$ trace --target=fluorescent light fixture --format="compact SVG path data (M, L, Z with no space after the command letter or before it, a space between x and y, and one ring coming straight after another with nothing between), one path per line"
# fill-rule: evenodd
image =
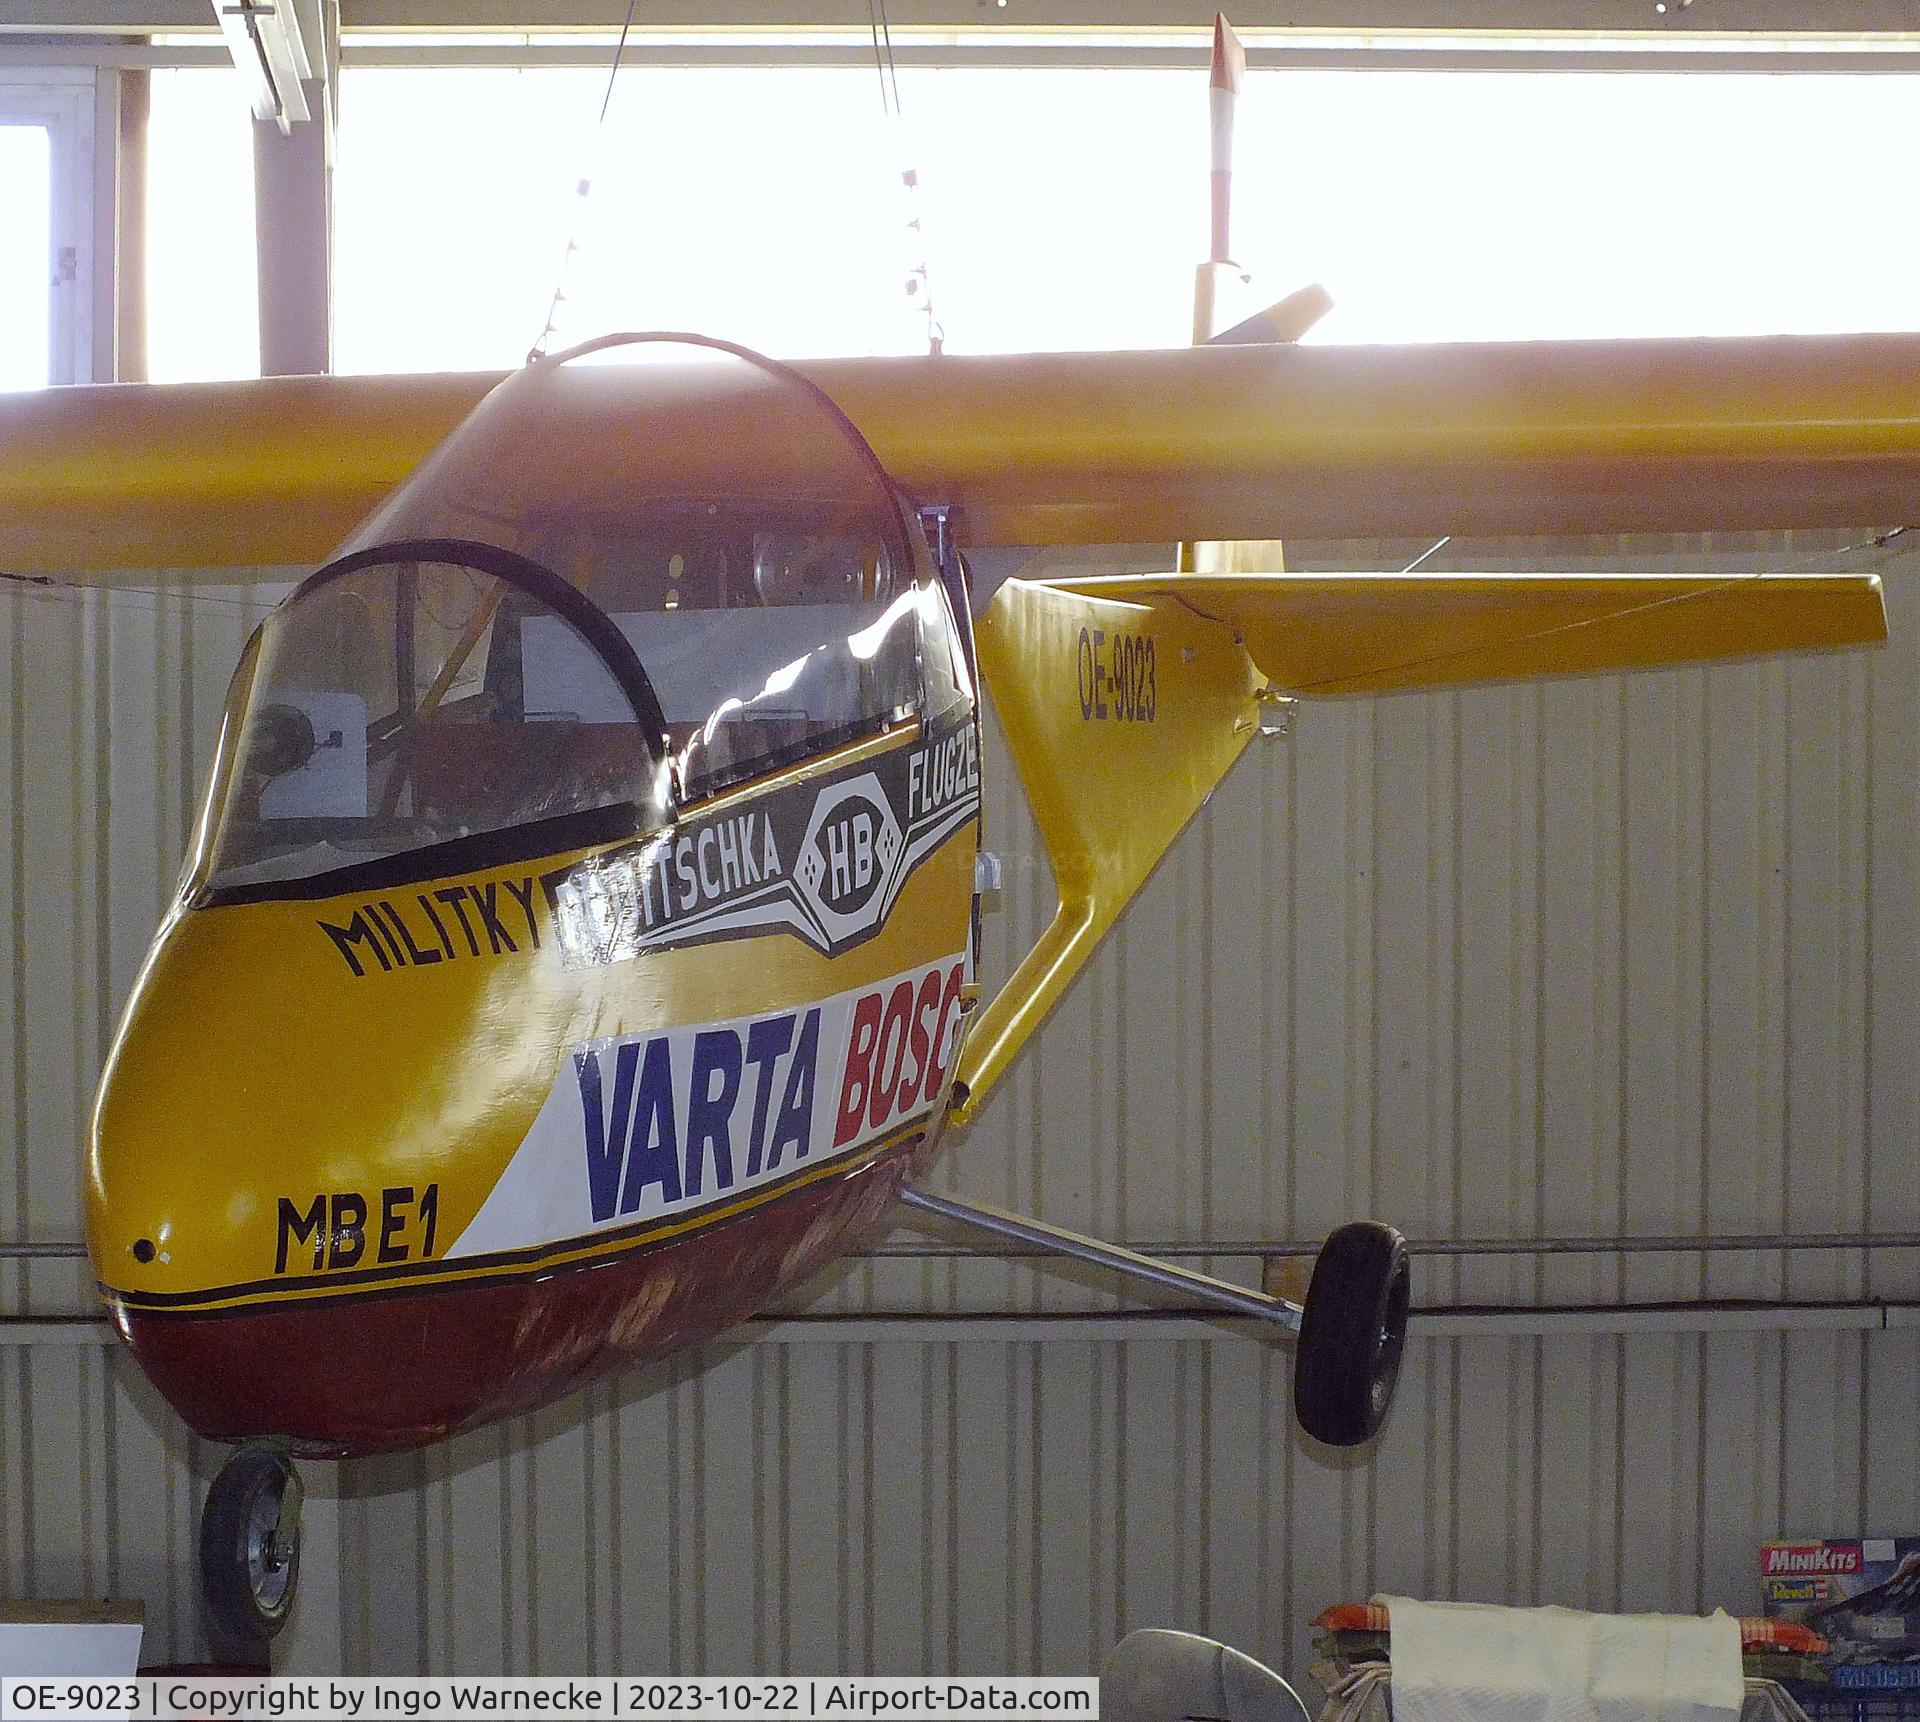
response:
M254 118L274 120L283 134L290 133L292 123L308 121L310 115L301 81L312 76L312 66L291 0L214 0L215 12L236 68L247 85Z
M1394 28L1343 31L1301 26L1238 27L1250 54L1257 59L1262 51L1329 53L1387 50L1432 52L1438 62L1451 53L1612 54L1628 51L1653 54L1910 55L1920 51L1920 31L1737 31L1663 28L1650 16L1647 28L1610 31ZM1205 49L1211 26L1184 29L1055 27L1048 28L894 26L895 47L1002 50L1025 48L1160 51ZM340 35L345 49L461 47L539 49L613 47L620 33L608 30L410 29L346 29ZM642 13L629 37L629 46L793 49L870 46L869 31L828 26L647 27Z

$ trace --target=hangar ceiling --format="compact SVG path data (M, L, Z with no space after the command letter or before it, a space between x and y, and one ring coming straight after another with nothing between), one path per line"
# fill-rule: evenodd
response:
M1873 0L1385 0L1241 0L1228 8L1254 67L1317 66L1606 70L1903 71L1920 62L1920 29L1887 29L1906 15ZM1173 7L1156 0L892 0L885 10L899 64L1187 66L1206 51L1214 0ZM356 64L598 63L628 13L623 0L338 0L343 60ZM874 13L866 0L649 0L634 19L628 54L635 63L834 63L867 54ZM0 6L0 64L33 52L39 60L126 66L213 62L221 35L211 0L5 0ZM319 0L282 0L299 14L317 10Z
M1885 28L1898 11L1871 0L1666 0L1530 0L1240 0L1231 13L1242 32L1477 31L1559 36L1645 32L1782 36L1907 36ZM1211 4L1171 8L1161 0L893 0L887 11L893 28L910 31L1045 30L1203 31L1210 25ZM456 7L424 0L340 0L341 26L348 31L450 29L493 31L606 30L620 27L627 10L624 0L460 0ZM866 30L870 20L865 0L650 0L634 27L647 31L738 29L787 32L799 28ZM218 30L209 0L7 0L0 29L135 34Z

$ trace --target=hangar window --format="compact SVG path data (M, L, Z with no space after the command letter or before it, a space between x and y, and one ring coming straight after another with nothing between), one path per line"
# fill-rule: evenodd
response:
M558 344L617 328L697 328L785 356L925 351L925 323L904 281L923 254L951 353L1182 345L1189 335L1193 266L1206 252L1208 131L1203 46L1189 68L900 67L899 88L920 180L923 245L898 183L906 145L881 116L872 67L624 67L598 144L588 136L606 74L574 67L416 69L351 63L343 74L337 218L337 358L344 370L408 370L516 363L545 318L570 228L579 225ZM1233 248L1269 301L1318 279L1336 303L1312 340L1364 342L1832 331L1910 326L1920 238L1898 223L1919 79L1900 74L1267 69L1250 72L1238 105ZM1793 233L1871 234L1872 268L1835 268L1831 246L1783 241ZM594 181L586 207L572 193L583 171Z
M95 354L89 318L93 270L93 75L90 69L67 67L33 68L0 63L0 390L89 381L94 376Z
M244 94L230 70L187 66L152 73L148 140L148 217L145 228L147 295L147 375L155 382L257 377L260 371L252 126Z
M48 379L48 346L47 283L51 276L49 138L45 127L8 122L0 114L0 337L0 391L43 386Z
M871 65L624 66L596 137L605 65L390 64L431 50L368 34L345 44L335 189L335 367L344 371L414 371L516 365L545 321L568 238L577 238L556 346L616 328L688 326L786 356L924 351L922 300L904 287L924 259L951 353L1182 345L1207 221L1207 106L1200 39L1188 67L901 66L897 80L912 146L879 110ZM1824 72L1810 51L1793 74L1581 70L1571 48L1557 70L1420 70L1315 68L1251 70L1238 103L1233 247L1265 303L1313 279L1329 287L1335 308L1308 339L1353 342L1839 331L1910 326L1920 237L1895 220L1920 78ZM231 71L181 69L155 73L148 224L154 376L246 375L256 364L249 121ZM1794 234L1867 235L1871 267L1835 268L1833 246L1783 242ZM907 159L918 169L920 230L899 183ZM498 58L501 40L438 49Z

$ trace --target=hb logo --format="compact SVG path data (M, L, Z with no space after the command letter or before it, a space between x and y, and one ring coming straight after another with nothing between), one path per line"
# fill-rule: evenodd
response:
M869 929L889 897L888 887L905 846L900 827L876 775L867 773L823 790L815 802L794 870L795 883L834 943Z

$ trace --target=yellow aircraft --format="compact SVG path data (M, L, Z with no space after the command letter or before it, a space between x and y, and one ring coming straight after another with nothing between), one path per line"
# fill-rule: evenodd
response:
M885 1223L899 1203L1116 1272L1296 1337L1295 1413L1325 1443L1367 1442L1389 1409L1409 1310L1405 1241L1370 1220L1333 1233L1301 1305L921 1187L947 1128L965 1126L1225 771L1289 696L1375 692L1879 641L1885 620L1872 576L1311 575L1280 572L1275 538L1775 529L1898 524L1920 479L1920 336L1373 349L1286 345L1325 304L1313 288L1189 351L783 364L697 335L611 336L500 376L303 378L216 385L87 387L0 398L0 571L63 581L232 579L234 569L319 565L249 641L234 675L191 856L129 1000L100 1087L87 1163L89 1255L111 1318L156 1386L199 1434L241 1444L208 1493L199 1555L209 1613L236 1640L270 1637L293 1606L301 1493L293 1458L402 1450L541 1405L606 1370L713 1338ZM977 982L982 685L991 692L1055 873L1055 920L991 1000ZM1198 276L1196 339L1229 321L1223 155L1238 55L1216 35L1214 256ZM1147 576L1019 578L1040 548L1182 540L1178 568Z
M885 1222L898 1201L1082 1258L1297 1335L1296 1413L1321 1441L1364 1442L1386 1414L1407 1314L1405 1243L1368 1221L1332 1235L1302 1307L919 1187L947 1128L965 1124L1282 694L1337 695L1878 641L1885 621L1872 576L1330 576L1269 572L1032 579L996 576L1038 546L1183 539L1783 528L1898 522L1920 477L1920 336L1389 349L1240 346L1142 353L784 364L694 337L630 336L590 344L511 374L80 388L0 399L0 567L74 582L324 561L253 636L235 674L191 858L129 1001L100 1089L87 1168L90 1259L112 1319L157 1387L202 1435L244 1444L213 1485L202 1527L203 1582L214 1619L237 1637L274 1631L293 1601L300 1491L291 1457L402 1449L546 1402L606 1369L710 1339ZM982 1002L976 977L980 785L977 687L990 688L1058 881L1059 913L1004 987ZM596 364L671 346L697 363Z

